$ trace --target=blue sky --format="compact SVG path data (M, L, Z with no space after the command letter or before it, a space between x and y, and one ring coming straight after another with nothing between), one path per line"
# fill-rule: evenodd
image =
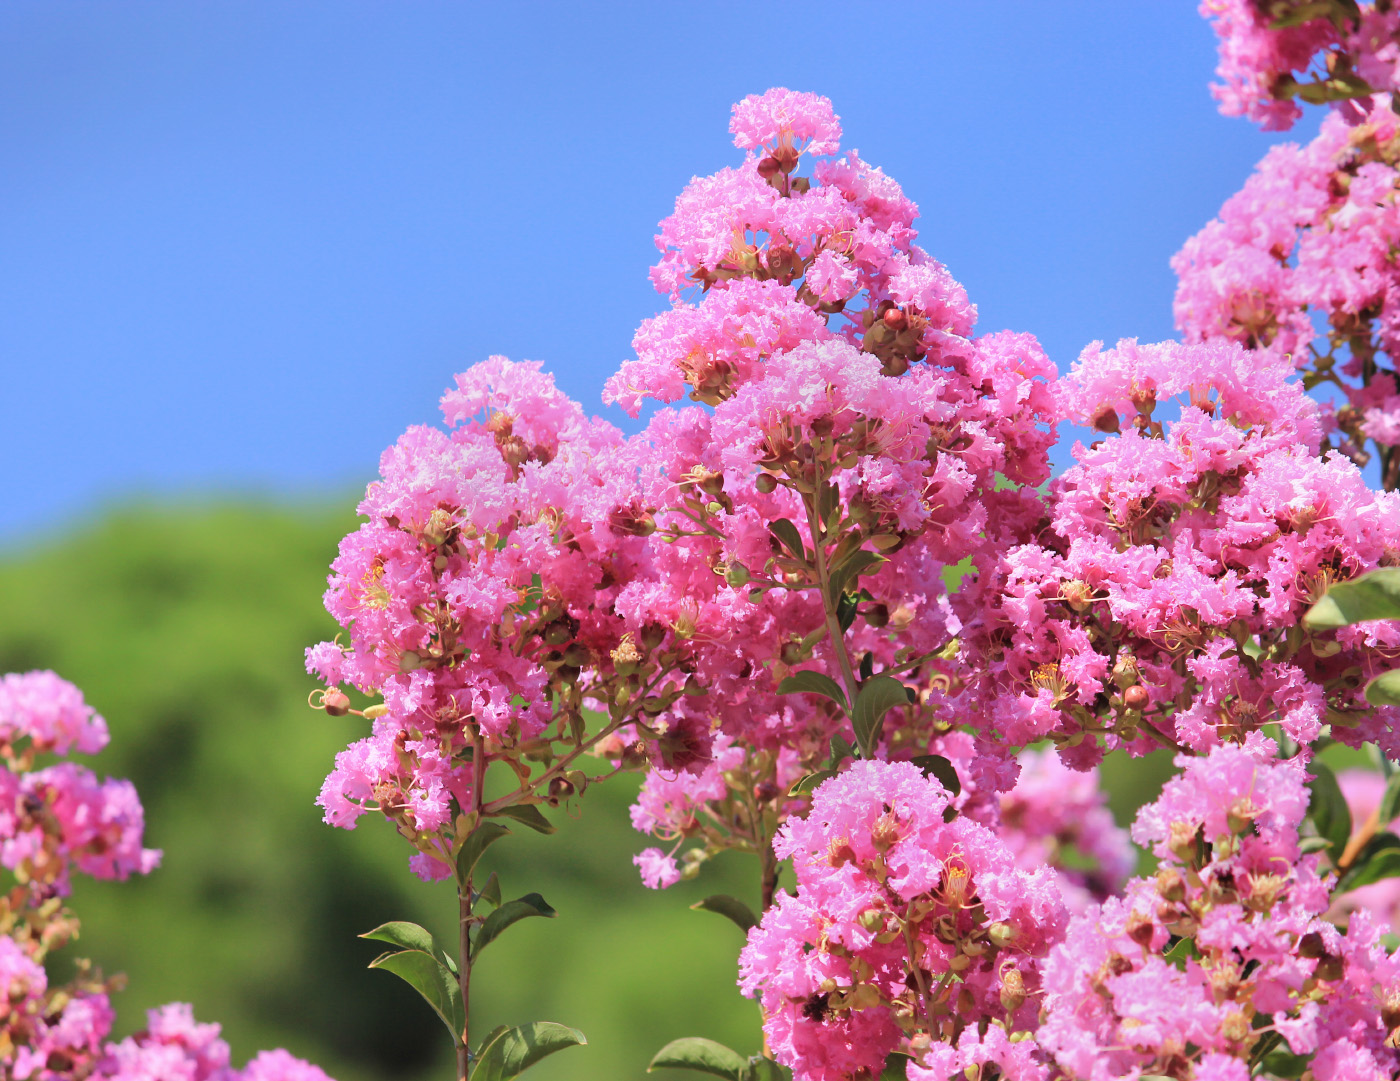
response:
M451 375L490 354L543 360L569 394L626 427L599 399L602 382L626 356L636 323L665 305L648 283L655 227L687 180L735 160L726 129L731 101L778 84L831 97L853 148L897 178L922 209L921 242L965 284L981 311L980 329L1032 330L1063 370L1090 339L1172 337L1170 255L1237 189L1271 140L1242 121L1218 117L1209 91L1215 38L1189 2L802 3L494 4L395 2L5 0L0 18L0 545L58 532L124 498L259 493L295 499L352 493L374 475L379 454L408 424L430 422Z

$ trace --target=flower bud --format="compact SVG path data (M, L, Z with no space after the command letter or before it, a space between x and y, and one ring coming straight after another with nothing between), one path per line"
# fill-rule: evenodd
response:
M768 156L759 160L756 167L759 175L766 180L771 178L777 174L780 170L779 162L773 156Z
M1004 948L1010 946L1016 939L1016 930L1012 925L1002 922L997 922L990 925L987 932L989 941L998 948Z
M1116 410L1108 405L1093 417L1092 425L1096 431L1106 433L1116 433L1120 431L1120 421Z
M763 472L758 475L754 481L756 490L763 494L768 494L774 491L778 485L777 479L771 473Z
M1128 709L1139 711L1146 709L1150 702L1149 692L1140 684L1136 684L1124 691L1124 704Z
M897 307L892 307L884 312L882 319L883 323L892 330L898 331L904 329L908 324L908 318L905 312L901 309Z
M347 696L337 688L330 688L322 696L322 707L329 716L340 717L348 714L350 707L350 702Z
M422 659L417 652L410 650L406 650L401 653L398 667L400 672L407 673L418 669L422 667Z
M1125 932L1132 940L1144 949L1149 948L1155 934L1156 927L1152 918L1134 910L1129 916L1125 925Z
M1001 985L999 995L1002 1006L1010 1013L1019 1009L1024 1003L1027 996L1023 978L1019 970L1013 967L1008 967L1001 973Z
M747 568L742 563L734 562L728 565L725 572L726 581L731 587L740 588L749 582L751 577Z
M1175 903L1180 903L1186 899L1186 881L1179 871L1173 868L1162 868L1156 876L1156 884L1158 893L1164 900Z

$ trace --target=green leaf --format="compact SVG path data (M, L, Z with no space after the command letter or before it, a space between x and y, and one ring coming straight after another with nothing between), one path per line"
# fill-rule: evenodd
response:
M532 804L514 804L499 810L496 814L508 817L544 834L553 834L557 829L543 814L538 807Z
M499 907L501 902L501 893L499 880L494 870L488 877L486 882L477 893L478 898L487 902L494 907Z
M896 678L885 675L878 675L862 684L852 709L852 720L858 745L864 758L871 758L878 743L885 713L896 706L907 705L909 700L904 684Z
M806 554L800 533L795 525L789 519L778 519L769 525L770 530L790 553L799 560L805 560Z
M472 952L473 959L492 941L511 925L524 918L533 917L554 918L558 913L537 893L531 893L501 905L484 920L476 934Z
M468 836L456 858L457 877L459 881L466 882L485 849L511 831L505 825L485 820Z
M1314 760L1308 767L1315 775L1314 780L1309 783L1310 801L1308 814L1320 835L1332 844L1334 862L1344 849L1351 835L1352 825L1350 811L1335 776L1329 767Z
M509 1081L541 1059L567 1047L587 1044L586 1037L578 1030L559 1024L547 1022L536 1022L499 1031L479 1048L469 1077L471 1081Z
M1376 677L1367 684L1364 694L1367 702L1373 705L1400 705L1400 670L1391 670Z
M689 1037L675 1040L663 1047L653 1058L647 1068L649 1073L658 1068L688 1069L708 1073L734 1081L742 1081L742 1076L748 1064L739 1053L715 1041L701 1037Z
M907 1065L911 1060L910 1056L897 1052L892 1052L887 1060L883 1070L880 1075L880 1081L905 1081Z
M845 711L849 709L846 697L839 684L829 676L813 670L802 670L789 675L779 683L778 692L782 694L793 693L811 693L821 695L835 702Z
M853 755L853 748L841 735L832 736L831 745L831 752L828 764L828 770L833 773L837 770L844 759Z
M790 787L788 796L796 796L814 789L825 781L836 775L838 771L834 769L826 769L809 774L801 778Z
M432 935L424 928L414 923L403 921L391 921L383 924L369 932L359 935L360 938L379 941L410 950L419 950L431 954L435 952L436 948Z
M870 572L888 561L882 555L860 548L830 570L829 575L827 599L834 607L852 582L861 574Z
M859 609L859 602L857 598L849 594L841 594L836 603L838 626L843 634L849 630L854 621Z
M1302 854L1308 854L1331 848L1331 842L1326 838L1319 836L1311 836L1300 839L1299 844L1299 849Z
M1296 1055L1285 1049L1271 1051L1261 1059L1262 1074L1266 1076L1287 1079L1296 1079L1302 1076L1311 1061L1309 1056Z
M734 897L726 895L712 895L690 906L693 909L713 912L728 918L742 930L746 932L758 922L749 906Z
M1400 618L1400 568L1382 568L1334 585L1310 609L1303 617L1303 626L1310 630L1328 630L1368 620Z
M402 978L420 993L451 1032L455 1043L460 1044L464 1018L460 989L456 977L431 954L420 950L412 949L399 952L384 953L368 966L372 969L384 969Z
M741 1075L741 1081L790 1081L791 1073L775 1061L764 1056L758 1055L750 1057L745 1065Z
M940 755L925 755L912 758L911 762L920 768L924 775L937 779L953 798L961 792L960 782L956 770L950 760Z
M1382 833L1373 838L1358 855L1354 863L1338 884L1336 893L1344 893L1400 874L1400 838L1391 833Z
M1395 773L1390 778L1378 808L1377 821L1381 827L1386 827L1400 815L1400 773Z

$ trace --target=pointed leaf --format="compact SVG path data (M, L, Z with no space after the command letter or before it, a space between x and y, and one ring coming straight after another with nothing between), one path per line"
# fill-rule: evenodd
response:
M1310 801L1308 814L1319 834L1331 843L1334 862L1342 853L1351 835L1352 825L1350 811L1333 772L1321 762L1314 761L1308 765L1315 776L1308 786L1310 791Z
M885 714L894 706L908 705L908 696L904 684L896 678L885 675L878 675L862 684L852 709L852 720L858 745L864 758L871 758L879 740Z
M884 556L861 548L830 570L828 584L828 600L834 606L850 585L860 574L869 573L888 561Z
M451 1032L455 1043L460 1043L464 1020L460 989L456 977L431 954L418 950L384 953L368 966L373 969L378 968L387 970L402 978L419 992Z
M794 557L801 560L805 559L806 553L798 528L788 519L779 519L769 525L771 531Z
M911 759L912 763L919 767L925 775L937 779L953 798L960 794L961 788L960 780L951 761L942 755L923 755Z
M1373 705L1400 705L1400 670L1391 670L1376 677L1367 684L1364 694L1367 702Z
M470 877L475 866L487 847L510 832L507 826L500 823L485 820L468 836L456 858L457 877L463 883Z
M499 810L496 814L508 817L544 834L553 834L557 829L543 814L538 807L532 804L515 804Z
M793 784L789 790L789 796L796 796L813 790L825 781L836 775L838 771L833 769L819 771L806 775Z
M892 1052L888 1058L880 1077L880 1081L903 1081L906 1077L906 1069L911 1057L899 1052Z
M1400 848L1385 847L1364 861L1358 860L1357 866L1350 872L1338 886L1338 893L1356 889L1389 878L1400 876Z
M403 921L392 921L383 924L369 932L359 935L360 938L383 942L406 949L423 951L431 954L437 950L432 936L426 929L414 923Z
M486 882L477 893L478 898L485 901L495 907L499 907L501 903L501 892L499 880L494 870L488 877Z
M1311 631L1333 629L1368 620L1400 618L1400 568L1382 568L1332 586L1326 593L1303 617L1303 626Z
M803 670L791 674L781 681L778 688L779 693L812 693L821 695L837 703L845 711L849 710L846 697L839 684L829 676L813 670Z
M855 596L848 594L841 594L836 603L838 626L843 634L850 629L858 613L859 603Z
M1299 849L1302 854L1309 854L1315 852L1326 850L1331 848L1331 842L1326 838L1319 836L1311 836L1300 839L1299 844Z
M831 752L828 764L828 771L833 773L837 770L844 759L853 755L853 748L841 735L832 736L831 745Z
M473 959L493 940L514 923L529 917L554 918L558 913L537 893L531 893L501 905L484 920L476 934L472 952Z
M758 922L749 906L734 897L726 895L712 895L690 906L694 910L710 911L725 916L746 932Z
M649 1073L658 1068L688 1069L708 1073L734 1081L741 1081L747 1062L739 1053L715 1041L700 1037L690 1037L675 1040L663 1047L653 1058L647 1068Z
M496 1034L478 1050L475 1063L469 1076L471 1081L509 1081L541 1059L567 1047L587 1044L586 1037L578 1030L559 1024L547 1022L536 1022L507 1029Z

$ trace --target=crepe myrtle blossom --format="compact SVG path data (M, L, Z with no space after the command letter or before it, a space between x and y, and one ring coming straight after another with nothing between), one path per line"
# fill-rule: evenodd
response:
M1224 343L1143 345L1125 340L1112 350L1091 345L1059 388L1067 414L1106 434L1092 446L1075 445L1076 464L1051 484L1048 522L1034 542L1009 549L997 562L991 603L963 635L969 662L985 674L967 684L961 715L1019 745L1049 736L1071 761L1085 767L1116 745L1140 754L1162 744L1201 751L1276 723L1300 744L1311 745L1330 722L1332 738L1354 745L1376 740L1390 755L1400 754L1393 707L1373 708L1361 697L1366 678L1385 669L1400 640L1400 624L1373 622L1319 635L1298 635L1300 617L1331 583L1395 561L1400 550L1400 496L1368 490L1354 464L1338 455L1317 456L1323 425L1286 359ZM1157 411L1179 406L1179 419L1161 419Z
M1293 1055L1312 1056L1312 1074L1321 1081L1391 1078L1400 1062L1394 1050L1400 1024L1400 964L1380 947L1369 913L1358 913L1344 935L1322 917L1329 904L1329 881L1319 873L1321 856L1300 854L1298 829L1309 804L1302 759L1278 760L1274 742L1256 732L1242 744L1217 746L1203 757L1179 756L1180 774L1165 785L1160 799L1142 809L1132 830L1162 861L1155 877L1134 879L1122 895L1077 915L1044 964L1045 1008L1036 1039L1066 1077L1099 1080L1137 1072L1178 1076L1250 1076L1249 1067L1262 1056L1260 1041L1277 1032Z
M963 817L945 821L948 793L913 764L858 761L817 788L807 817L789 819L774 842L778 856L793 859L797 892L780 892L740 955L740 985L745 994L762 999L768 1043L778 1061L792 1068L797 1080L846 1078L862 1070L878 1074L891 1051L928 1048L931 1040L956 1040L989 1019L1011 1031L1033 1028L1039 994L1039 960L1063 930L1066 915L1052 870L1023 871L994 832Z

